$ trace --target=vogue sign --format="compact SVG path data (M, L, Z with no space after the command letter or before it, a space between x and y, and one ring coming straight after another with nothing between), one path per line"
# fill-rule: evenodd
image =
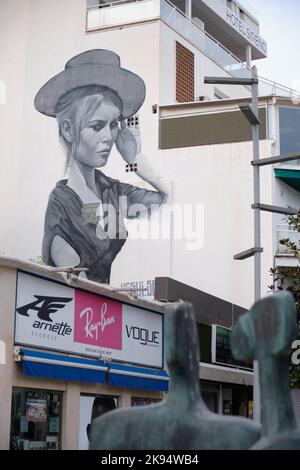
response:
M67 286L22 272L18 272L15 331L15 340L16 344L40 347L54 350L81 354L106 360L118 360L151 366L162 367L162 354L163 348L162 339L162 315L154 312L148 311L107 298Z

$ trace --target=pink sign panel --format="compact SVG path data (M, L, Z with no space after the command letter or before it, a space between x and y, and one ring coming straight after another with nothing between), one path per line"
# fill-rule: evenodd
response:
M86 292L75 290L75 314L74 337L74 341L79 343L93 345L118 350L122 350L122 304L113 300L94 295Z

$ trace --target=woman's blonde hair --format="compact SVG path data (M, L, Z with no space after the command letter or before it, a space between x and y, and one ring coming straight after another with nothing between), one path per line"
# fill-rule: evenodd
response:
M59 131L59 138L66 155L66 169L70 164L72 159L75 155L79 144L80 134L104 99L109 99L113 104L119 108L120 112L120 119L122 114L122 102L118 94L109 88L104 86L90 85L89 86L79 87L70 91L61 97L58 101L55 108ZM67 140L62 131L62 122L67 119L71 122L74 134L71 142Z

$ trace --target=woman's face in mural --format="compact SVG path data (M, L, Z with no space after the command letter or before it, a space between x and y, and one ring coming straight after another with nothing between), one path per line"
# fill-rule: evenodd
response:
M120 109L108 98L104 98L103 100L80 133L78 146L74 157L80 163L90 167L101 167L105 165L108 159L111 149L117 138L119 129L119 125Z

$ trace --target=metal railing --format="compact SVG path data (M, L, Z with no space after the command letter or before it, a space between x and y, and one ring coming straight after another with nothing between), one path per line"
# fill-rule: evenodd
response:
M277 225L277 254L284 255L289 254L287 255L291 255L292 253L286 246L280 243L280 240L287 239L289 239L292 243L293 241L300 250L300 233L294 230L289 225L279 224L281 225Z
M300 91L291 88L268 79L259 76L259 95L261 96L268 95L272 95L276 96L276 95L292 99L294 104L300 104Z
M184 14L181 10L174 5L168 0L161 0L161 18L170 26L182 35L193 44L211 58L219 65L229 73L234 76L249 77L251 73L247 66L242 62L232 53L212 36L191 19Z
M145 0L113 0L109 3L102 3L100 4L99 2L92 5L88 5L87 7L87 11L98 9L101 9L106 7L110 7L117 4L132 3L136 3Z

